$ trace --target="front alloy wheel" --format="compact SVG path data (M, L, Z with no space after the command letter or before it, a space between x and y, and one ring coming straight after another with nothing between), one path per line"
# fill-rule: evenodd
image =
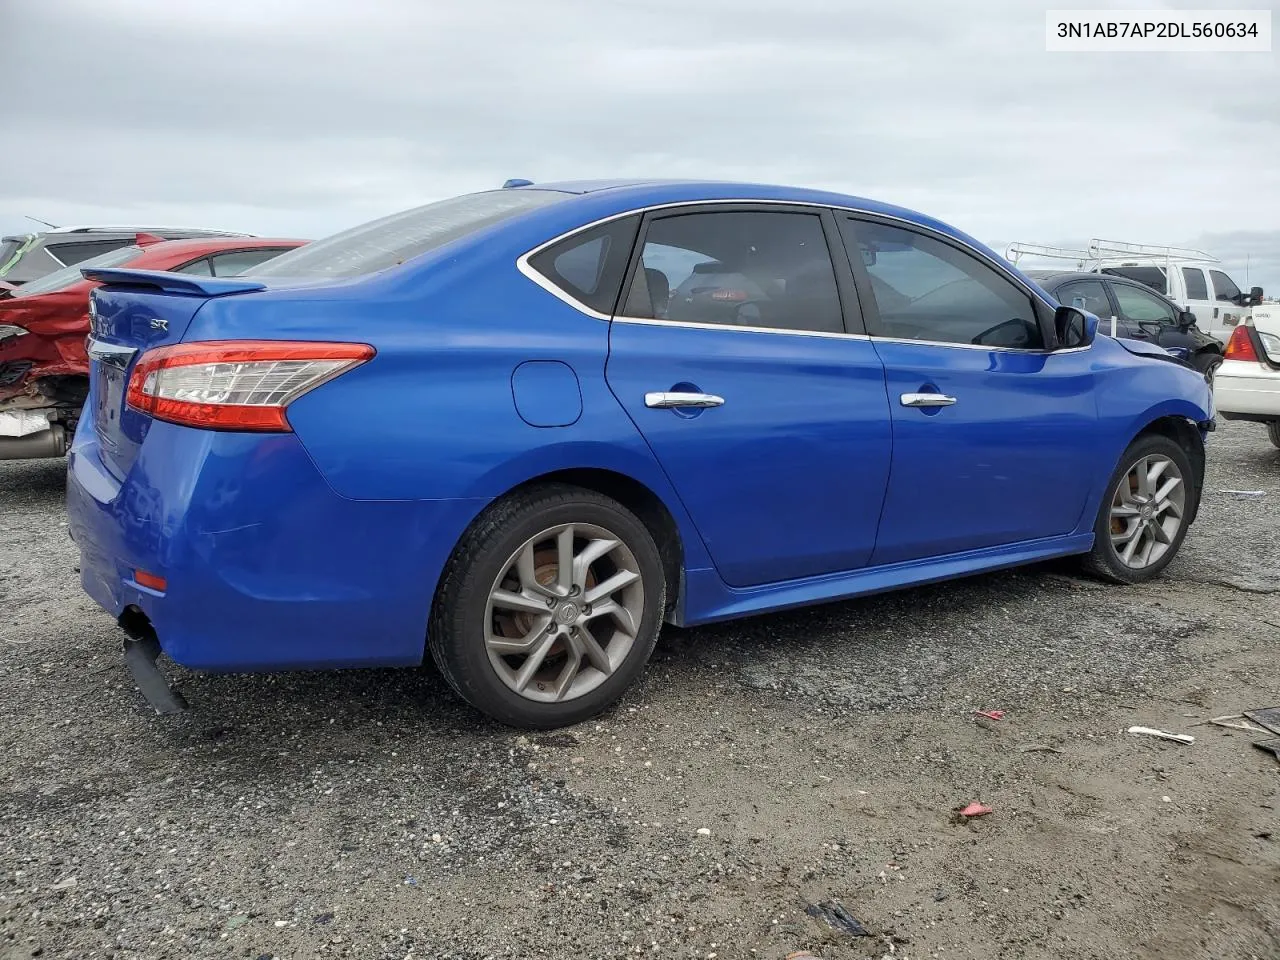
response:
M1143 456L1133 464L1113 493L1110 512L1110 529L1112 545L1121 563L1134 570L1140 570L1159 561L1172 547L1179 533L1185 513L1186 488L1181 472L1170 457L1158 454Z

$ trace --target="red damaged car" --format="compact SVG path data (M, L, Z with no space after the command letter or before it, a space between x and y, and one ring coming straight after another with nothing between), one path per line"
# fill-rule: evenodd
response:
M88 390L89 363L84 344L89 331L89 292L99 284L82 277L82 268L117 266L209 276L231 276L302 244L305 240L229 237L170 240L139 233L136 242L15 287L0 283L0 460L63 456L68 446Z

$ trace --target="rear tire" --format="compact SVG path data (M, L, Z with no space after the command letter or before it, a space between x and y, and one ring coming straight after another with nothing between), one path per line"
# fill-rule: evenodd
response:
M1200 493L1187 453L1175 442L1164 435L1150 434L1135 440L1126 450L1107 485L1094 526L1095 541L1092 551L1081 559L1087 571L1112 583L1131 584L1149 581L1159 575L1175 557L1188 531L1188 519L1194 515Z
M642 672L657 641L666 604L665 574L655 539L641 521L619 503L593 491L557 483L517 492L491 505L464 535L449 561L433 604L427 642L434 660L460 698L502 723L526 729L550 729L586 720L615 703Z
M1266 424L1269 439L1274 446L1280 449L1280 421L1271 421Z

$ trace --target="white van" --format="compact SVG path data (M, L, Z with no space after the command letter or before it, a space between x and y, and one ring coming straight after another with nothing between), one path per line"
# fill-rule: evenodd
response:
M1143 283L1195 314L1197 328L1226 344L1235 327L1249 320L1252 307L1263 301L1263 290L1255 286L1246 294L1222 268L1218 259L1202 251L1182 248L1093 239L1084 251L1030 243L1013 243L1007 248L1006 257L1016 265L1022 257L1075 261L1078 270L1122 276Z

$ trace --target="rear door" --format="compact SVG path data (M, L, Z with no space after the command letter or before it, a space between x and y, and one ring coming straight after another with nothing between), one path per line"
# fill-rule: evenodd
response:
M1183 306L1195 314L1198 327L1206 331L1221 325L1220 313L1217 309L1210 292L1205 270L1201 267L1183 266L1178 268L1182 277L1185 296Z
M1066 535L1079 525L1093 475L1089 468L1098 425L1089 350L1046 351L1038 310L1049 311L1017 278L955 239L893 220L849 215L839 221L858 281L868 330L885 367L893 430L892 471L872 564L890 564Z
M1055 291L1055 296L1059 303L1077 307L1093 313L1099 317L1101 331L1112 336L1132 336L1127 326L1121 324L1114 304L1108 292L1109 283L1099 279L1069 281Z
M703 539L721 577L732 586L747 586L860 568L872 554L889 468L890 418L881 363L863 331L851 279L831 213L814 208L737 204L668 209L645 216L621 305L611 325L607 381L672 482Z

